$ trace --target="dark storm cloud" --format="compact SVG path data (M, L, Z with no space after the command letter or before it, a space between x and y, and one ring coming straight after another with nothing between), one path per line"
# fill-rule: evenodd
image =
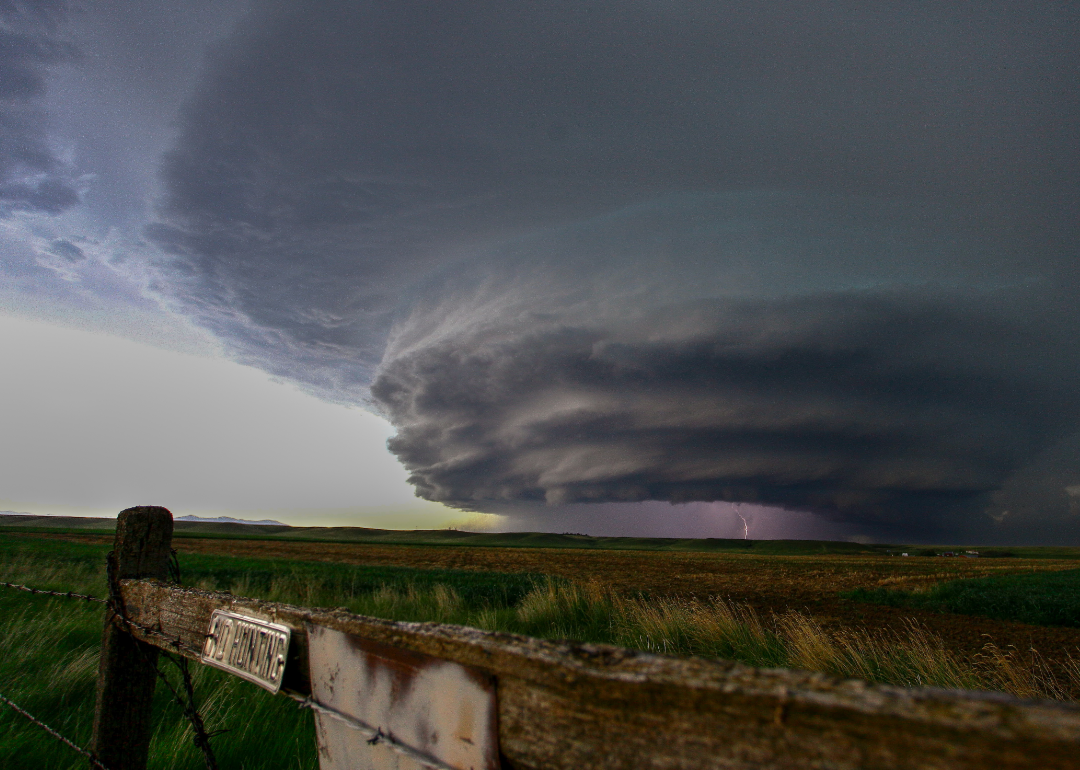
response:
M343 401L370 393L401 431L392 444L425 496L475 508L490 500L752 500L922 526L976 507L1028 460L1077 428L1075 315L1068 297L1077 287L1077 14L1069 5L628 2L613 3L382 2L274 7L217 51L163 169L166 193L150 237L171 256L160 286L252 362Z
M1067 337L1077 315L1037 305L1046 295L1011 288L973 293L910 287L823 292L795 297L709 300L588 319L572 311L545 318L543 313L508 313L498 322L485 312L475 323L413 343L390 357L372 391L400 430L389 445L413 472L413 481L422 497L467 505L473 501L534 499L557 503L629 500L733 500L807 508L842 518L908 525L909 531L930 532L946 512L973 508L1038 451L1076 431L1078 349ZM484 307L485 297L473 295L475 306Z
M78 195L71 182L68 169L48 140L47 121L38 104L45 91L48 69L75 56L70 46L55 38L56 30L64 15L64 4L53 2L39 3L0 3L0 108L0 217L20 209L56 215L79 202Z

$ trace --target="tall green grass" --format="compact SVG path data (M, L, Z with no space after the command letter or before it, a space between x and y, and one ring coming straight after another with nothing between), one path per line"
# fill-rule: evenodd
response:
M754 666L796 668L902 686L926 686L1003 691L1022 697L1074 700L1080 697L1080 661L1070 658L1052 667L1036 651L1001 650L990 641L971 659L949 650L941 639L913 622L899 629L883 629L873 632L854 630L828 631L811 617L797 612L763 616L747 605L716 599L709 601L623 597L595 583L583 586L553 582L536 587L516 609L514 621L498 630L516 631L542 637L562 637L609 643L657 653L735 659Z
M462 608L475 609L516 605L543 576L525 573L501 573L439 569L416 569L403 567L350 565L321 562L280 561L200 554L183 556L182 579L185 585L307 606L343 606L355 612L380 607L379 603L371 604L370 597L386 589L415 597L430 594L440 586L452 587ZM393 617L404 620L436 620L422 615L428 608L426 600L414 610L407 609L408 603L395 605L395 612L405 612L410 617Z
M852 590L841 595L847 599L896 606L987 617L1043 625L1080 628L1080 569L954 580L938 583L923 591L913 591L881 588Z
M101 605L0 589L0 692L78 744L86 746L90 740L103 613ZM199 705L211 730L230 730L213 742L220 766L253 770L276 768L315 768L314 730L310 715L298 711L293 701L274 697L245 682L212 669L193 666L193 677ZM0 541L0 579L50 589L106 595L102 552L75 544L63 544L58 548L12 549ZM0 767L7 769L86 769L85 760L6 707L0 705ZM154 699L155 729L151 744L150 767L160 769L203 770L203 757L193 746L190 727L164 687L158 686ZM177 683L176 671L162 658L161 668Z
M372 568L332 564L183 556L184 584L308 606L344 607L357 613L401 620L432 620L556 639L609 643L657 653L736 659L753 665L801 668L901 685L930 685L1001 690L1021 696L1075 699L1080 692L1080 668L1074 660L1053 668L1035 654L988 647L972 660L949 651L941 640L916 625L878 632L828 631L804 614L763 615L744 605L719 600L697 601L622 596L596 583L583 585L536 576L470 572ZM0 691L82 745L89 740L103 608L99 605L35 596L0 588ZM193 666L196 692L209 729L228 731L212 741L221 766L250 770L317 767L312 717L290 702L216 670ZM105 596L104 547L0 534L0 580ZM84 768L83 760L5 707L0 706L0 768ZM204 766L179 709L160 686L155 697L155 726L149 767L157 769L196 770Z

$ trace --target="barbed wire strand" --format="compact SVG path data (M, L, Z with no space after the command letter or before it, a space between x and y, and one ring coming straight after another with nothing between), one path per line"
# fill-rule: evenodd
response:
M169 576L169 581L177 585L181 585L181 574L178 556L178 551L174 548L170 548L168 568Z
M200 659L203 650L187 645L178 638L173 638L160 631L141 624L126 617L114 613L113 620L125 627L125 630L135 636L131 629L137 629L150 636L156 637L177 652L186 653Z
M58 592L0 581L1 586L36 594L90 601L108 605L111 611L111 621L123 627L126 632L133 635L132 627L160 639L178 651L201 657L202 652L157 630L131 620L127 615L116 574L115 556L111 551L106 559L111 595L109 600L73 592ZM392 750L410 758L431 770L456 770L452 766L395 739L378 728L316 701L312 698L285 693L301 706L372 734L367 741L370 745L384 744ZM202 718L195 706L193 686L185 658L176 659L163 650L165 656L181 671L188 700L184 699L160 669L155 665L155 674L163 681L193 727L195 743L203 753L208 770L218 770ZM108 770L92 754L82 749L0 694L0 698L12 708L75 750L87 757L96 767ZM173 550L170 560L170 579L179 583L179 565Z
M76 593L71 591L65 592L61 592L35 588L24 585L0 581L0 586L23 591L37 595L47 595L56 597L74 599L105 604L108 604L108 600L88 595Z
M115 612L116 618L122 624L139 630L147 634L160 639L177 651L200 657L202 653L201 649L197 649L167 635L156 629L148 627ZM81 600L109 605L111 600L78 593L72 591L62 592L36 588L24 585L0 581L0 587L6 587L38 595L43 595Z
M178 652L186 653L197 658L201 657L202 651L184 643L177 638L173 638L156 629L141 624L119 613L114 613L114 619L119 621L121 625L127 626L130 634L130 628L135 628L146 634L160 639ZM0 581L0 587L7 587L39 595L46 595L64 598L70 598L99 603L109 605L110 600L72 592L60 592L35 588L23 585Z
M197 658L201 657L202 651L183 643L180 639L171 637L156 629L141 624L123 615L114 612L114 620L118 621L121 625L128 626L127 631L131 634L131 628L135 628L146 634L160 639L178 652L186 653ZM38 595L45 595L63 598L69 598L109 605L110 600L72 592L61 592L35 588L28 586L0 581L0 587L6 587Z
M22 708L0 693L0 700L12 709L48 733L53 737L85 757L96 767L100 770L110 770L107 766L101 763L93 753L79 746L51 727Z
M319 702L315 700L310 696L305 697L286 692L287 696L298 702L301 708L306 708L346 724L353 728L367 732L372 736L365 741L370 745L384 744L393 751L410 758L429 770L457 770L455 767L403 743L383 732L381 728L370 725L358 719Z
M207 770L219 770L203 720L196 707L193 685L186 658L182 658L178 661L162 649L166 658L176 665L181 674L187 699L181 696L155 661L153 666L155 673L165 684L193 729L193 741L202 753ZM108 606L114 620L119 620L127 632L132 635L131 627L135 627L164 639L178 650L192 650L177 639L173 640L164 634L136 623L128 618L118 577L118 568L115 552L109 551L106 561L110 596ZM170 555L170 578L178 582L180 578L179 564L174 549ZM139 645L138 650L145 656L147 652Z
M126 632L137 637L131 629L136 628L146 634L160 639L179 652L201 656L201 652L157 630L131 620L127 615L117 576L115 553L110 552L107 557L107 572L111 598L104 599L71 591L60 592L0 581L0 586L35 594L81 600L104 604L110 609L110 622L115 623ZM164 683L194 729L194 743L202 752L208 770L217 770L217 764L209 742L211 734L206 731L204 722L195 705L194 689L186 658L174 658L162 649L164 656L176 666L182 677L187 700L181 695L157 665L153 666L155 673ZM95 766L108 770L93 756L0 694L0 699L16 711L91 760ZM172 548L169 561L169 577L172 582L180 583L180 570L176 551ZM142 647L138 648L145 657L146 652Z
M175 666L180 673L186 697L182 697L158 668L157 673L166 685L190 722L194 731L193 740L197 747L202 751L207 770L219 770L210 743L211 737L225 731L207 732L202 716L197 709L194 688L187 658L179 655L175 657L163 649L161 654ZM177 585L181 584L182 579L178 553L175 548L170 548L168 567L169 581ZM201 651L194 650L177 640L169 640L177 650L186 649L201 658ZM117 591L119 596L119 585Z
M162 650L161 654L176 665L181 673L187 695L186 699L180 694L162 670L155 665L154 669L156 674L167 687L174 700L181 709L184 715L192 726L194 732L193 741L202 753L207 770L218 770L216 759L209 742L211 734L207 732L201 715L195 705L194 692L189 671L187 669L187 658L174 659L168 652ZM222 731L217 731L212 734L217 734Z

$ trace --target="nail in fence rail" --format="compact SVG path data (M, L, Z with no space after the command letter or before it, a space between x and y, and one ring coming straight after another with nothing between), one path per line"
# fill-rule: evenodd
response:
M442 624L396 622L249 599L152 582L128 580L120 585L130 618L144 627L161 629L156 636L133 630L149 643L163 645L163 636L179 641L190 658L203 645L213 610L220 609L291 627L293 640L282 685L287 695L310 697L308 630L318 627L339 631L357 639L468 666L493 678L496 684L498 748L503 766L519 770L647 768L777 768L889 769L1080 768L1080 708L1059 703L1024 701L1001 694L870 685L807 672L757 669L731 662L668 658L602 645L572 645Z
M156 666L160 641L148 643L131 635L128 629L118 624L111 607L107 611L101 646L92 739L90 749L101 762L113 770L146 770L151 732L151 703L157 679ZM173 526L172 514L166 509L154 505L126 509L118 515L113 551L110 555L110 584L122 579L145 578L167 579ZM113 596L126 602L126 598Z

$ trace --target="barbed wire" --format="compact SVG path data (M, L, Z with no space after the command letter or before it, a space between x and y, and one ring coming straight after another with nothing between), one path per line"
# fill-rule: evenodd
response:
M139 623L120 613L114 611L113 618L123 626L127 626L126 630L130 633L132 628L159 639L177 651L200 658L203 651L186 644L179 639L171 637L158 630ZM77 593L72 591L60 592L0 581L0 587L6 587L38 595L45 595L63 598L68 598L98 603L107 605L111 604L111 600Z
M89 760L91 764L101 770L110 770L107 766L101 763L93 753L81 747L12 701L0 693L0 700L16 712L44 730L56 739L60 741Z
M429 770L457 770L455 767L397 740L392 736L385 733L381 729L319 702L308 696L301 696L286 692L284 694L298 702L299 706L324 715L370 734L366 742L372 746L383 744L392 750L415 761Z
M161 654L175 665L180 671L186 692L186 698L179 693L165 674L158 666L154 666L155 673L158 677L163 682L193 728L193 741L203 754L207 770L219 770L209 740L212 736L229 731L225 730L207 732L202 717L195 704L195 696L190 674L188 670L186 658L175 659L162 649Z
M105 559L110 596L105 599L71 591L62 592L36 588L26 585L0 581L0 586L30 593L99 603L108 606L108 621L127 633L138 638L133 629L161 640L179 653L201 657L201 649L196 649L155 629L131 620L127 614L119 581L115 552L110 551ZM217 764L209 742L211 737L224 731L208 732L196 705L194 689L186 657L175 658L163 649L162 654L175 665L180 673L186 697L179 692L154 660L152 667L157 677L161 679L193 728L195 745L202 751L207 770L217 770ZM79 747L61 734L0 694L0 700L56 738L88 758L93 765L103 770L108 770L93 754ZM168 568L170 582L180 584L181 575L176 549L170 549ZM138 645L139 652L147 657L148 651Z
M161 640L176 651L200 658L202 651L164 633L130 619L127 614L117 573L117 566L114 551L107 554L107 574L111 598L105 599L74 592L60 592L0 581L1 586L34 594L81 600L105 604L109 610L109 621L135 637L134 629ZM323 704L309 696L305 697L284 692L301 706L371 734L366 743L373 746L380 744L415 761L428 770L456 770L453 766L401 742L381 729ZM193 728L193 741L202 752L208 770L218 770L209 740L213 736L227 731L207 732L202 717L195 704L195 696L187 659L183 657L175 658L163 649L162 654L178 668L182 678L187 698L184 698L156 663L153 667L155 674L163 682ZM90 752L80 747L0 693L0 700L51 735L87 758L98 770L110 770ZM180 571L176 550L171 551L169 563L169 577L171 582L180 583ZM140 652L146 655L147 651L139 647Z
M24 585L0 581L0 586L23 591L37 595L45 595L63 598L74 599L104 604L108 604L108 600L88 595L76 593L72 591L62 592L35 588Z
M114 611L112 617L112 621L124 627L125 631L137 637L131 629L137 629L147 635L155 637L176 651L200 658L202 654L201 648L195 648L183 642L178 638L171 637L159 630L144 625Z
M163 650L164 656L174 664L180 672L187 698L183 698L156 663L152 661L155 674L163 681L193 729L193 742L202 752L207 770L219 770L210 743L210 734L206 731L204 721L196 706L194 689L186 658L175 659ZM108 606L113 619L119 620L125 631L133 635L131 628L136 627L145 632L163 639L179 651L190 651L201 657L201 651L196 651L176 639L172 639L161 632L136 623L128 619L118 576L118 566L115 552L110 551L106 559L107 573L110 595ZM169 565L170 579L179 584L180 570L175 549L171 549ZM148 652L139 646L140 653L147 656Z
M179 585L181 584L181 573L178 556L178 551L174 548L170 548L169 559L168 564L169 582Z
M192 680L189 670L188 659L181 657L175 658L168 653L163 652L166 658L172 662L180 671L186 692L189 711L189 718L192 722L196 736L196 744L203 752L209 770L217 770L217 765L209 741L211 737L228 732L228 729L224 729L207 732L201 715L195 705L195 694Z

